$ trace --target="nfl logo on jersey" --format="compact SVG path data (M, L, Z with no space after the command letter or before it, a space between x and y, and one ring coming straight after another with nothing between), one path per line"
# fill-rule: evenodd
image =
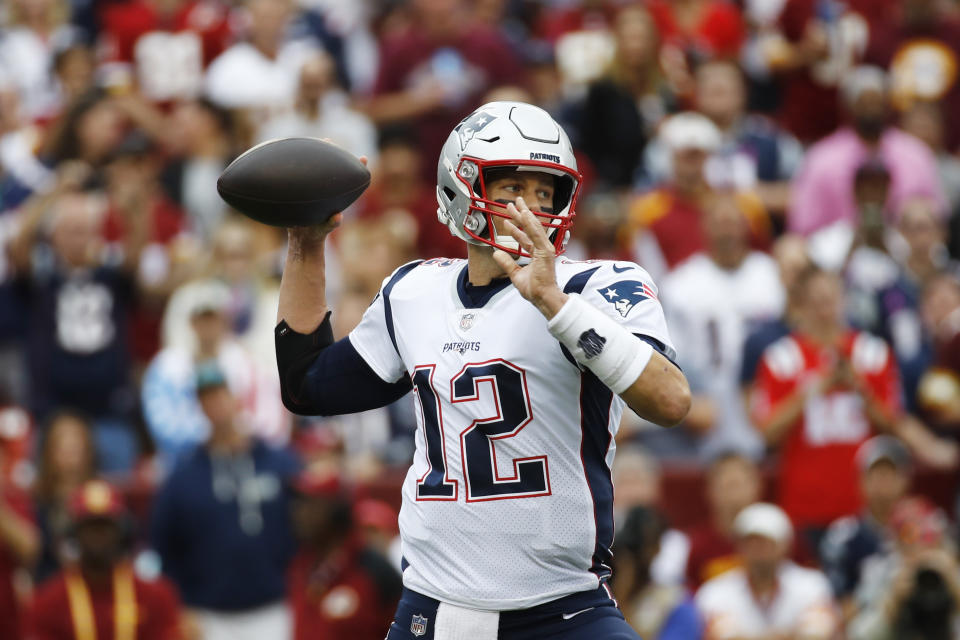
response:
M418 637L426 634L428 619L420 615L413 615L410 630L413 635Z

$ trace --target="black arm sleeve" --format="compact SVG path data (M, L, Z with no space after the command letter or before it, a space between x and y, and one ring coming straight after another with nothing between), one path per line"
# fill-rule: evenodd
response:
M301 415L337 415L373 409L388 405L405 395L413 386L406 376L393 383L383 381L370 367L346 337L334 342L329 311L319 326L312 334L301 334L294 331L283 320L275 329L275 343L283 404L292 412Z

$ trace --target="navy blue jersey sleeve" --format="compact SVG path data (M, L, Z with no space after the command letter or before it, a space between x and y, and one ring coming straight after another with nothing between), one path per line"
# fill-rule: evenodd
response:
M385 382L371 368L347 338L334 342L328 313L319 327L312 334L298 334L283 321L275 328L275 340L283 403L291 412L302 415L337 415L374 409L388 405L405 395L412 387L410 379L405 376L394 382Z

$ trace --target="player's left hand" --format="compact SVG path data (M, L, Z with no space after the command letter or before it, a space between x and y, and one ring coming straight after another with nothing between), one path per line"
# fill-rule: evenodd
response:
M529 264L522 266L509 254L499 249L494 251L493 258L508 276L521 295L537 307L548 319L553 317L563 305L567 298L557 285L554 263L556 255L554 244L550 242L540 221L529 209L521 196L513 203L507 205L506 210L511 219L503 221L507 231L531 257Z

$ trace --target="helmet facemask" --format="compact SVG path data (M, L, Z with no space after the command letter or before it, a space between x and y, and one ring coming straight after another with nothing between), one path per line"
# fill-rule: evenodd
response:
M557 255L564 251L575 215L574 208L580 185L580 175L575 171L553 162L528 160L482 160L470 157L463 157L456 171L456 177L467 189L470 194L470 201L462 228L470 238L522 258L531 257L510 234L500 235L496 233L493 217L511 219L505 210L506 202L489 200L487 188L493 173L493 180L498 179L511 170L515 172L527 171L547 173L554 177L553 205L550 210L532 212L544 227Z

